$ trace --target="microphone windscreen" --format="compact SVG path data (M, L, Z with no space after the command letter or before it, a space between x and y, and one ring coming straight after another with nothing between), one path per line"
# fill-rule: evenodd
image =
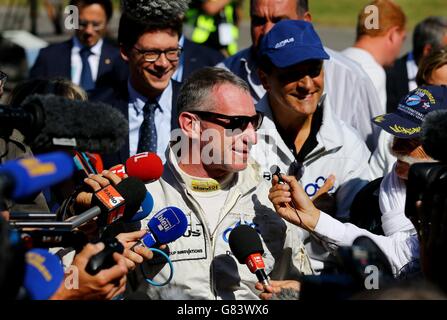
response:
M161 159L155 153L146 152L137 154L129 158L126 162L126 171L128 175L134 177L138 178L144 182L151 182L157 180L162 176L163 172L163 164Z
M229 245L231 250L236 258L241 264L245 264L247 257L255 253L259 253L263 255L264 251L261 240L256 230L251 227L247 225L239 225L232 230L229 236Z
M5 174L10 176L13 180L13 190L11 196L14 199L18 199L26 197L41 191L43 189L58 183L70 177L74 170L74 163L71 157L67 154L63 152L55 152L37 156L34 158L27 158L10 161L0 167L0 174Z
M134 222L142 220L148 216L152 211L154 206L154 202L153 198L149 192L146 192L146 196L142 203L140 208L130 221L130 222Z
M185 233L188 224L186 216L181 209L171 206L163 209L154 215L148 223L148 227L156 239L158 244L163 244L171 242L181 237Z
M132 177L128 177L116 185L116 189L125 200L125 208L123 217L124 221L131 221L134 216L139 209L142 203L146 196L147 192L146 188L143 182L136 178Z
M33 149L44 150L55 146L75 148L78 151L86 151L102 153L111 153L119 151L124 144L128 134L128 122L122 114L116 109L104 103L96 103L84 101L73 100L53 95L32 95L26 99L22 104L24 109L32 109L34 104L43 107L45 116L45 125L37 135L28 136L26 140Z
M24 286L30 298L34 300L47 300L58 290L64 278L64 271L60 259L46 250L40 249L32 249L26 253L26 262L24 282L23 286Z
M280 173L280 169L279 166L276 165L272 165L270 168L270 172L272 175L276 175Z
M423 147L425 151L428 155L434 159L439 161L446 162L447 160L447 150L445 147L447 140L447 110L437 110L431 112L427 114L422 125L422 131L421 138Z

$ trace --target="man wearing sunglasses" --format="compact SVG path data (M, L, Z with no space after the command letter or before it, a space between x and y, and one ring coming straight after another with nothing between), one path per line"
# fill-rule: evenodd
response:
M279 218L268 199L269 184L262 179L258 165L248 157L251 146L257 142L257 130L262 124L263 114L256 112L247 83L230 72L219 68L206 67L191 75L182 86L177 103L179 128L174 134L166 154L167 160L162 177L158 181L145 185L155 200L154 213L168 206L177 206L187 215L188 223L187 230L182 237L169 244L170 256L175 272L172 282L166 286L165 293L177 291L177 296L162 295L142 279L142 272L154 275L155 282L165 282L169 277L170 272L168 267L145 265L143 270L137 270L138 284L133 290L144 291L151 298L174 299L258 299L259 292L254 288L258 278L244 265L239 264L231 252L228 240L233 229L241 224L249 225L259 233L265 252L263 256L265 271L273 279L296 279L299 275L312 273L310 262L300 238L303 231ZM141 222L143 227L148 219L152 218L153 214Z
M106 39L104 37L107 31L107 25L111 18L113 13L113 8L111 0L71 0L70 5L76 6L79 10L79 27L75 32L74 36L69 40L61 43L53 44L48 47L41 50L37 59L30 72L30 78L44 78L48 79L56 77L62 77L70 80L74 83L81 86L85 91L89 92L96 88L109 85L118 79L123 79L127 77L127 68L124 62L121 60L118 48Z
M331 110L331 100L324 93L324 76L323 61L329 58L317 33L309 22L294 20L285 20L277 23L263 39L260 48L261 61L259 74L263 85L267 92L257 105L257 109L266 115L259 133L259 142L252 151L253 156L260 164L264 172L268 173L273 165L278 165L282 173L295 176L300 182L309 197L318 196L324 188L330 192L314 200L317 207L338 217L346 219L349 215L349 209L355 195L370 179L368 161L370 153L365 144L354 129L339 119ZM324 269L327 251L322 248L317 250L315 244L309 243L309 252L312 258L314 269L319 270Z
M326 86L325 91L332 102L334 113L357 130L371 151L375 150L379 132L371 123L370 119L382 113L379 103L379 98L372 83L367 74L358 64L340 53L325 47L330 59L324 61ZM288 19L294 20L313 21L309 5L309 0L250 0L250 26L252 45L223 61L219 65L230 70L249 83L253 97L257 102L265 95L265 91L259 78L257 70L260 63L258 56L260 41L277 22Z

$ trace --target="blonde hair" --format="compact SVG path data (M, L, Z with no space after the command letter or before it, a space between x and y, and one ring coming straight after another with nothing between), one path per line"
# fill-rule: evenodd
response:
M406 23L406 18L405 14L399 5L391 0L375 0L366 5L360 12L358 16L357 25L357 41L361 36L366 36L376 37L385 35L390 29L397 26L399 30L404 30ZM378 23L379 28L377 29L368 27L367 19L369 19L371 13L365 10L369 6L373 6L377 7L379 20Z
M430 80L433 72L438 69L447 64L447 46L441 49L432 51L429 55L422 59L418 70L416 78L416 82L418 86L426 85L430 85Z

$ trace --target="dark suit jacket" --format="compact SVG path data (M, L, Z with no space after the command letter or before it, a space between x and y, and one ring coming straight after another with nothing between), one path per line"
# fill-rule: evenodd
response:
M385 69L386 73L386 79L387 101L387 114L396 110L399 102L409 91L409 83L407 67L406 62L407 62L408 54L395 61L393 66Z
M93 91L90 97L90 101L98 101L106 103L116 108L124 115L125 119L129 118L128 112L129 110L129 95L127 85L127 80L126 80L113 87L97 89ZM104 168L109 168L118 164L124 164L130 155L129 144L129 136L128 133L124 144L121 148L120 151L112 154L101 154L104 164ZM171 130L178 128L177 99L180 89L180 83L171 79L173 94L172 93Z
M195 71L201 68L209 66L214 66L225 59L225 57L220 51L207 47L203 45L197 44L185 38L183 49L184 60L183 75L182 82L186 79Z
M71 80L71 52L73 45L73 40L71 39L61 43L53 44L41 50L35 63L30 71L30 78L42 78L47 79L57 77L65 78ZM96 82L96 87L106 87L111 86L118 81L123 81L128 79L128 66L122 59L118 48L110 43L108 40L104 39L100 59L98 74Z

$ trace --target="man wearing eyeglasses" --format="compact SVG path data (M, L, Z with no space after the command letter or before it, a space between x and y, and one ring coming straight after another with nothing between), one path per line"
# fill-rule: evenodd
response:
M175 116L176 114L175 103L180 84L171 79L178 65L182 49L179 45L179 37L182 31L182 19L177 15L160 15L158 11L145 11L153 8L149 4L126 1L123 6L124 10L119 23L118 39L122 58L127 64L129 69L129 77L123 82L118 82L105 90L99 90L90 98L107 103L119 109L129 121L129 136L120 152L103 156L105 167L109 167L126 161L132 155L143 152L155 152L165 161L165 151L169 141L171 130L179 126Z
M145 185L156 201L152 214L140 223L144 227L155 213L167 206L177 206L187 215L188 227L182 237L169 244L170 256L175 271L171 283L164 287L164 293L147 284L142 278L156 276L152 279L160 284L168 280L170 273L168 266L146 264L134 274L137 278L131 286L132 290L143 291L152 299L258 299L259 291L255 289L257 278L245 265L238 263L229 246L229 234L238 226L242 224L252 227L259 233L265 251L263 255L266 273L273 279L295 279L303 274L311 274L310 262L300 238L302 230L284 221L277 215L268 199L269 184L262 179L258 164L249 157L250 148L257 143L257 129L262 125L262 113L256 112L247 83L230 72L220 68L206 67L192 74L182 86L177 102L179 129L173 133L172 142L165 153L167 159L162 177L158 181Z
M315 198L317 207L342 219L348 218L351 204L356 194L371 179L368 163L370 153L365 144L354 129L339 119L332 111L330 97L323 94L325 85L323 61L329 59L318 35L310 22L295 20L285 20L277 23L263 39L260 46L260 79L267 92L257 105L257 110L265 113L265 119L259 133L259 142L252 150L253 157L258 161L265 172L269 172L271 166L278 165L283 174L294 175L301 183L308 196L313 197L321 193L322 189L329 188L328 193L324 193L324 204L320 203L323 198ZM314 269L321 271L325 266L328 251L310 242L308 249L311 255Z
M113 13L113 8L111 0L71 0L70 5L76 6L79 10L79 28L75 31L75 35L69 40L61 43L51 45L41 50L37 59L34 65L30 71L30 78L47 78L62 77L68 79L77 84L90 93L96 88L106 86L108 86L118 79L125 79L127 76L127 67L120 57L118 48L104 38L107 31L107 25L111 18Z

